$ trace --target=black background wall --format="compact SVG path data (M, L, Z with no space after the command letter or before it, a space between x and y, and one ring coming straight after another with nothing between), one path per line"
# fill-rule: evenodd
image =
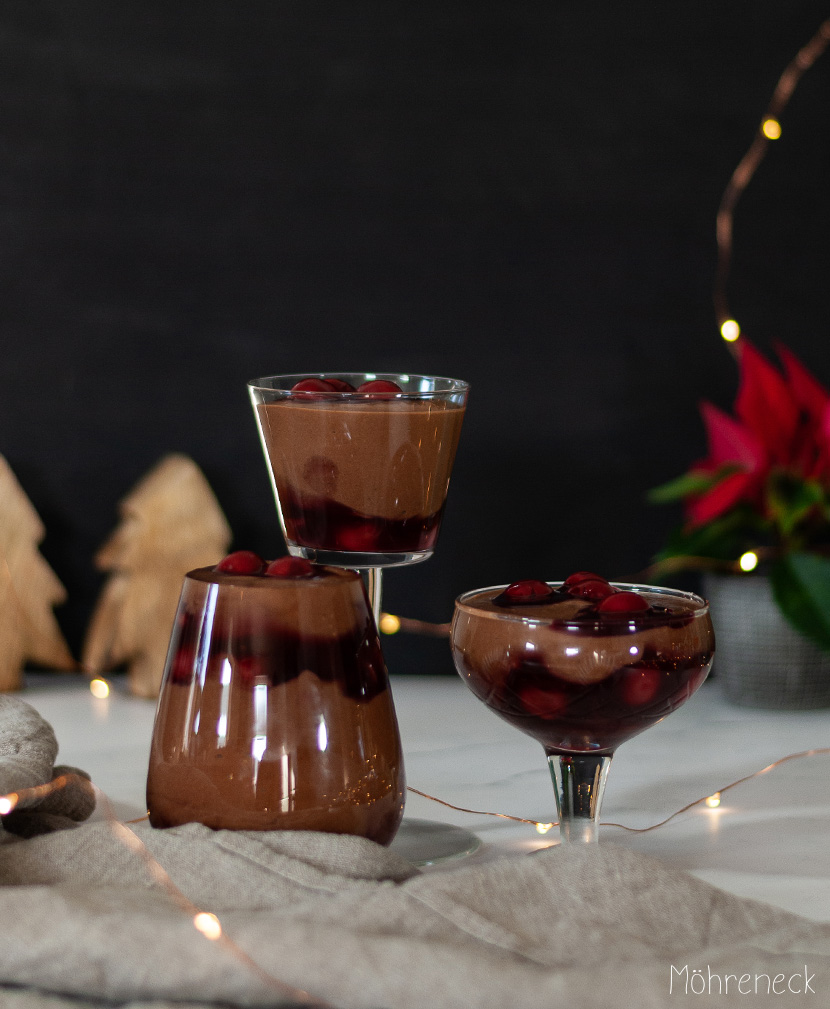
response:
M387 609L427 619L448 620L455 594L469 587L526 576L557 577L584 566L622 577L646 566L680 513L644 504L644 491L680 472L705 451L697 400L732 403L736 368L716 331L711 307L715 212L725 183L749 144L781 70L830 12L819 2L540 3L515 0L224 2L5 0L0 15L0 446L49 528L42 550L71 594L59 617L76 651L100 584L91 556L115 524L117 502L166 451L191 453L209 478L241 545L273 556L284 551L244 385L250 377L284 371L332 369L412 370L468 378L472 392L439 549L428 563L387 576ZM827 307L830 54L803 79L783 121L784 130L739 206L731 300L735 315L762 350L781 338L830 384ZM389 664L396 672L449 670L443 642L389 640Z

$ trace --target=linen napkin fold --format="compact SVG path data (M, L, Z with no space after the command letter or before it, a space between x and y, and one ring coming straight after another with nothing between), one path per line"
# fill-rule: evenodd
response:
M293 1004L293 997L274 987L261 971L343 1009L516 1009L641 1007L830 1004L830 927L727 894L652 859L613 845L551 847L537 853L422 873L390 851L361 838L300 832L216 832L195 824L159 831L142 822L134 828L146 850L194 905L217 916L225 933L251 961L198 932L192 918L149 871L146 858L122 842L108 822L100 822L0 846L0 920L14 923L0 949L0 1004L18 1009L59 1009L112 1003L136 1008L174 1001L192 1005L272 1006ZM790 992L766 995L765 975L791 982ZM738 992L738 980L760 974L761 994ZM701 977L710 986L703 1000L698 992ZM721 994L725 975L735 978ZM1 1000L12 993L20 1006Z
M28 837L70 827L90 816L96 805L95 792L87 774L77 768L54 764L58 751L58 744L52 727L33 707L16 697L0 695L0 796L15 795L15 807L0 819L0 842L12 834ZM39 789L54 782L58 787L51 789Z

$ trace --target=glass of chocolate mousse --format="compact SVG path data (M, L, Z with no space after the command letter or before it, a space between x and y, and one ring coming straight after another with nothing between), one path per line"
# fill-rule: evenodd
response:
M298 557L284 557L269 565L250 552L240 550L214 567L191 571L185 578L159 697L148 772L147 798L151 824L159 828L197 821L215 829L260 830L309 830L362 835L384 845L392 842L403 815L405 785L399 732L378 635L363 582L358 572L318 566Z
M613 584L590 572L579 572L560 583L529 581L471 591L458 597L450 636L456 669L473 693L497 714L543 744L554 782L562 842L596 842L601 802L611 758L619 744L655 724L688 699L704 681L712 664L715 640L707 602L696 595L672 589L630 584Z
M435 549L466 406L469 385L461 380L412 374L322 373L271 376L247 383L289 553L321 563L371 571L370 588L376 619L380 611L380 573L383 568L427 560Z

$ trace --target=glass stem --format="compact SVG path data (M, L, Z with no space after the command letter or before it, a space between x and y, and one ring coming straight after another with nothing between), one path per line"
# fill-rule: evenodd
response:
M602 798L612 755L591 753L566 755L548 752L548 759L554 784L562 843L597 843Z
M380 626L382 599L382 568L368 568L365 573L367 592L372 609L376 625Z

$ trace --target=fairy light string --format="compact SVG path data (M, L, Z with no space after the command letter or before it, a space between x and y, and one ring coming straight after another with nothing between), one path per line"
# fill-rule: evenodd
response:
M283 998L289 998L295 1003L308 1006L312 1009L334 1009L331 1003L304 990L288 984L260 966L246 951L230 938L223 928L219 917L213 913L197 906L175 885L159 861L154 857L141 839L127 824L116 817L108 798L100 789L96 788L96 793L102 801L107 823L115 836L142 860L148 873L168 894L171 898L191 920L192 926L208 940L215 942L255 975L267 986L275 990Z
M164 868L128 824L145 820L147 816L127 822L118 820L105 793L93 785L96 795L105 812L106 821L117 840L141 859L149 876L163 889L190 920L193 928L209 941L215 942L240 964L283 998L288 998L311 1009L334 1009L330 1002L288 984L264 969L241 947L229 937L217 915L194 904L173 882ZM663 826L687 811L702 805L712 809L719 807L723 793L753 779L764 775L787 762L819 755L830 755L830 747L812 749L786 755L758 770L725 785L715 792L694 800L657 823L641 828L631 827L623 824L603 822L602 826L619 828L632 833L646 833ZM0 818L22 803L31 802L66 786L74 775L62 775L49 783L0 796ZM410 786L408 791L462 813L494 817L534 826L539 834L547 834L558 822L545 822L504 813L461 807Z
M619 823L602 821L601 826L616 827L632 833L646 833L663 826L682 814L698 806L704 805L711 809L720 806L722 794L739 785L766 774L772 770L790 761L818 755L830 755L830 748L814 748L808 750L790 754L776 760L762 768L721 787L717 791L700 797L685 805L657 823L641 828L632 827ZM558 821L546 822L515 816L503 813L477 810L455 805L412 787L407 790L460 812L504 818L512 821L534 825L539 833L546 833L554 826L558 825Z
M830 755L830 747L810 749L786 755L757 770L688 803L659 822L643 828L637 828L614 822L602 822L602 826L615 827L634 833L645 833L663 826L682 814L700 805L715 808L719 806L723 794L740 785L764 775L788 762L820 755ZM163 869L150 854L140 839L127 825L147 820L147 815L128 821L120 821L115 817L107 797L97 786L93 785L106 813L107 820L127 846L139 853L151 869L155 879L171 892L176 889ZM23 789L0 796L0 818L22 804L28 804L68 785L77 775L65 774L44 785ZM558 821L547 822L496 811L475 809L456 805L412 786L407 786L407 791L461 813L499 818L534 826L539 833L547 833ZM203 912L181 895L186 910L195 916Z
M740 326L730 313L726 291L730 271L733 247L734 213L738 202L764 157L771 142L780 138L782 132L780 118L804 73L811 68L830 42L830 18L799 51L782 73L750 146L733 172L721 199L716 218L717 264L713 296L716 319L722 337L737 358L736 344L741 334Z

